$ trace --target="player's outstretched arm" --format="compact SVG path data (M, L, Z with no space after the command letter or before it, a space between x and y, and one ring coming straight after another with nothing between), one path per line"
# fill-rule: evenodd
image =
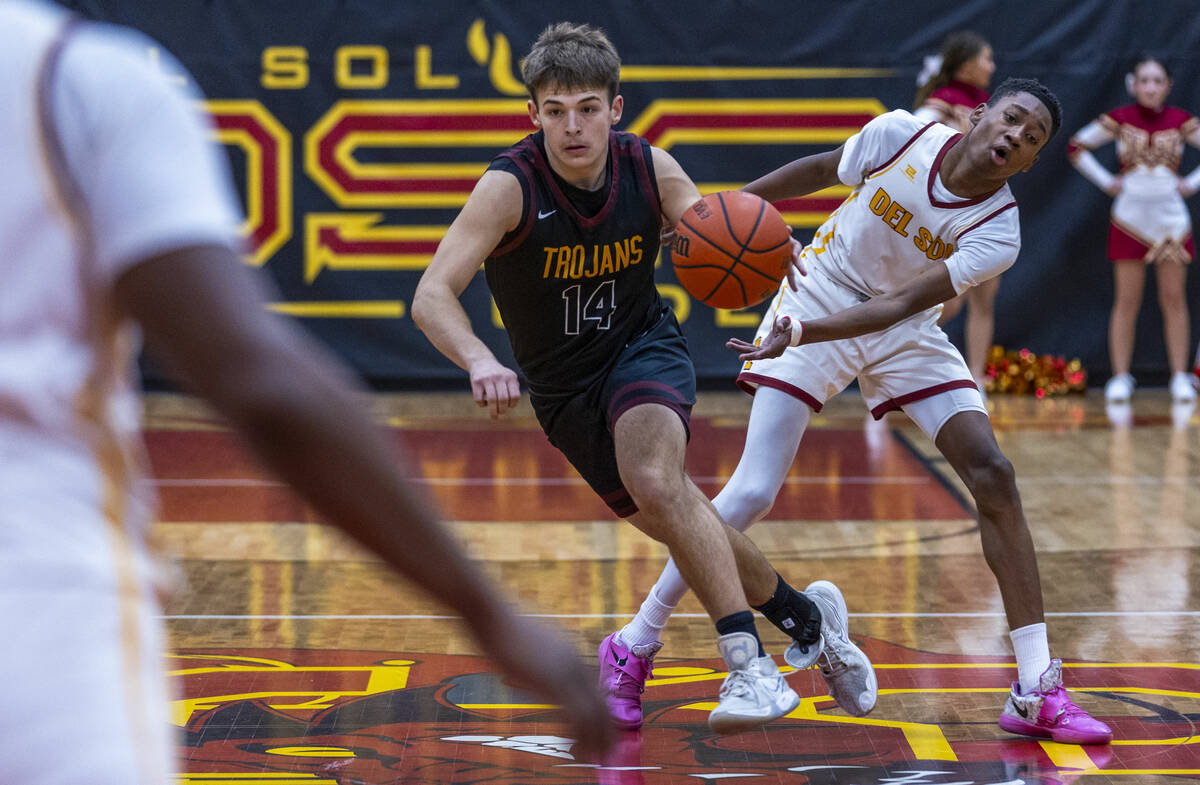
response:
M118 308L141 325L148 347L187 388L203 397L247 438L259 457L326 518L367 546L415 583L463 616L482 648L510 677L563 707L580 743L592 749L603 747L608 737L607 712L573 647L530 620L517 615L498 590L467 558L439 521L427 496L408 480L404 457L368 419L369 406L349 373L295 325L265 310L261 294L265 285L225 247L207 246L177 250L136 264L118 278L113 294Z
M784 199L800 197L839 184L838 169L844 147L840 146L835 149L795 160L767 174L744 186L741 190L756 194L769 202L776 202Z
M517 404L520 394L516 372L502 364L474 332L459 298L489 254L497 247L505 233L516 228L522 217L523 194L517 179L507 172L489 171L480 179L463 209L449 228L418 284L412 303L413 320L441 353L468 372L475 401L481 407L488 407L494 419Z
M785 314L777 317L772 329L757 347L737 338L727 340L726 347L739 353L739 359L743 361L764 359L780 356L788 346L850 338L884 329L923 310L954 297L956 293L947 268L941 264L923 272L908 284L892 292L877 296L838 313L804 322L795 321Z

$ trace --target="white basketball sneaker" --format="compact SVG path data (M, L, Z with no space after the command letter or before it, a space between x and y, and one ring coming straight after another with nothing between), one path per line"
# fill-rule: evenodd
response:
M876 677L870 659L848 638L848 612L842 593L832 582L816 581L805 588L804 593L816 603L822 614L822 630L823 648L817 661L821 674L838 706L853 716L864 716L874 708L878 690Z
M1194 384L1194 375L1184 372L1177 372L1172 375L1169 384L1169 390L1172 399L1177 402L1192 402L1196 400L1196 390Z
M730 734L752 729L792 711L799 705L799 696L789 687L770 656L758 657L758 642L750 633L738 632L719 637L716 643L730 671L720 689L718 706L709 714L708 722L710 729L719 734Z
M1114 402L1120 402L1129 400L1136 385L1134 377L1127 373L1123 373L1112 377L1108 381L1105 386L1105 397L1107 401Z

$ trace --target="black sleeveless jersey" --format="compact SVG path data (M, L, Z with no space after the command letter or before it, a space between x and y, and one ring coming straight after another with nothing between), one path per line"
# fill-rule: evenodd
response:
M582 390L604 374L633 337L650 327L664 306L654 283L654 266L659 250L661 210L649 143L634 134L610 131L606 199L595 216L584 216L568 198L551 170L544 149L542 131L529 136L493 160L489 168L510 172L520 180L525 201L519 226L503 238L484 264L487 281L510 340L514 354L534 394L553 395Z

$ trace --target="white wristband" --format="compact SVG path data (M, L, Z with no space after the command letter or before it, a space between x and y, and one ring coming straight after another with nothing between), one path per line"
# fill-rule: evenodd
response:
M803 332L803 325L801 321L793 318L790 319L791 325L791 337L788 346L795 347L800 345Z

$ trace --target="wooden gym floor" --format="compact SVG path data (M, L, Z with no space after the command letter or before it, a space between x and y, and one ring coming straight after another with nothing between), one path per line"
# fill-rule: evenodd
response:
M994 724L1015 671L998 592L979 550L978 532L963 490L926 438L899 413L869 425L858 395L843 394L816 417L774 510L750 534L793 586L826 577L842 587L851 613L851 633L877 664L879 703L870 717L854 720L833 706L818 675L793 674L801 708L759 731L721 739L708 733L705 721L722 677L711 624L690 595L670 623L645 700L648 721L641 732L625 734L613 759L601 767L576 763L554 713L503 687L457 621L311 515L288 491L262 474L214 418L185 397L147 397L148 441L162 509L156 536L177 559L184 582L165 610L180 697L172 712L181 734L181 783L281 785L329 783L666 784L706 781L830 785L889 783L1168 783L1200 776L1200 413L1173 406L1163 391L1139 390L1130 408L1109 412L1097 392L1045 401L995 396L990 404L1001 447L1013 462L1039 553L1052 652L1067 661L1066 681L1080 704L1112 725L1118 739L1110 746L1083 748L1011 737ZM494 423L461 395L377 396L378 414L418 458L422 474L460 538L529 612L547 615L576 641L581 658L633 614L667 558L663 548L611 516L540 434L526 400L513 415ZM749 397L707 393L696 408L688 469L704 491L715 494L741 454ZM784 636L760 621L764 641L776 656L787 646Z

